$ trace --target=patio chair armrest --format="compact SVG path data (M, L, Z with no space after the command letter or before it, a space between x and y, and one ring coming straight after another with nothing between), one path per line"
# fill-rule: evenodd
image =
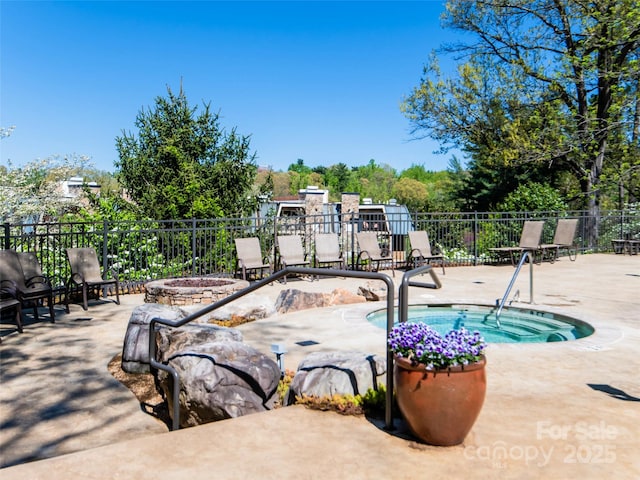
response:
M71 275L69 279L68 284L75 283L79 285L85 283L85 280L82 274L78 273L75 273Z
M371 255L369 254L368 250L360 250L360 251L357 258L359 259L363 259L363 256L367 256L364 259L371 259Z
M49 285L50 287L51 284L49 280L46 276L42 275L35 275L35 276L28 278L30 279L25 279L25 285L29 288L37 284L42 284Z
M413 257L424 257L424 256L419 248L413 248L410 253L410 256ZM417 255L415 255L413 254L417 252Z
M0 282L0 294L3 296L8 296L17 300L18 294L17 286L16 282L10 279L2 279Z

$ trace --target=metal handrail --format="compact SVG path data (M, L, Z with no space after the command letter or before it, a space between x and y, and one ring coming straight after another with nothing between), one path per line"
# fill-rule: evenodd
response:
M399 289L398 306L398 314L399 322L406 322L408 318L408 287L413 286L425 288L439 289L442 285L431 265L425 265L404 273ZM410 279L415 276L426 272L429 273L434 283L411 282Z
M533 271L534 257L531 250L524 250L516 269L502 299L499 304L496 314L496 323L499 329L501 327L500 320L500 315L502 311L513 286L522 267L527 258L529 258L530 268L530 299L529 303L533 305Z
M180 327L192 321L265 286L289 274L299 274L317 276L334 276L371 279L377 279L385 282L387 289L387 338L393 326L394 320L394 285L392 280L388 275L376 272L357 271L317 268L287 267L263 279L258 281L239 291L196 312L177 321L173 321L155 317L149 324L149 361L150 367L165 371L172 375L173 383L173 417L171 430L178 430L180 424L179 420L180 414L179 402L180 380L178 372L169 365L162 364L156 360L156 325L163 325L171 327ZM387 355L386 396L385 417L386 429L393 429L392 407L393 395L393 367L393 357L390 350L386 347Z

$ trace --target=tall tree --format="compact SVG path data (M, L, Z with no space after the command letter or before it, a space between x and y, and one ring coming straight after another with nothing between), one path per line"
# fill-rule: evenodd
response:
M342 192L348 192L352 182L351 170L343 162L330 166L325 173L325 181L330 190L332 196L334 200L340 200Z
M425 184L417 180L407 177L401 177L395 184L391 193L399 203L407 206L410 211L417 211L421 212L425 210L429 196L429 192Z
M115 140L120 159L116 163L118 178L131 197L141 208L146 215L158 219L208 218L220 216L233 216L252 211L256 201L249 195L256 174L255 153L250 153L250 137L237 134L235 127L229 133L220 127L218 114L211 111L210 104L205 104L202 112L197 115L197 107L191 107L182 89L176 96L167 87L168 97L156 97L154 109L139 111L135 124L138 129L138 135L125 132Z
M387 164L379 165L372 158L367 165L355 168L353 172L354 177L358 180L357 191L363 197L369 197L376 203L383 203L388 201L392 196L392 190L396 181L396 170Z
M585 205L594 218L599 216L602 176L615 138L631 142L633 126L632 106L638 101L638 90L640 31L640 5L633 0L449 0L442 20L445 26L471 33L477 41L469 44L449 46L444 50L469 56L459 70L459 79L442 79L434 59L427 65L423 79L402 107L417 131L461 147L481 158L499 151L496 157L506 163L540 162L559 165L572 172L580 186Z

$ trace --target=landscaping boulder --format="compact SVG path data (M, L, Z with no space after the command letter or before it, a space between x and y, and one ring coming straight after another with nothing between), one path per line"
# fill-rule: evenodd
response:
M210 324L189 323L177 328L163 328L158 331L157 338L157 357L159 362L166 363L168 359L178 352L203 344L225 341L242 342L243 338L242 334L239 330Z
M224 341L192 345L181 350L176 350L165 360L180 376L180 427L187 427L264 411L272 409L277 399L277 388L281 375L280 369L275 361L247 345L236 341ZM168 402L170 415L173 416L173 398L172 394L173 382L170 374L158 369L157 381Z
M362 296L368 301L382 301L386 300L388 294L387 287L384 281L378 280L368 281L364 286L358 286L358 295Z
M361 303L365 303L366 299L359 295L345 289L335 289L329 294L328 299L328 306L348 304Z
M281 291L275 303L275 307L278 313L282 314L294 311L313 308L320 308L325 306L325 299L324 294L320 293L306 292L296 289L286 289Z
M153 318L160 318L173 321L178 321L187 316L188 312L178 307L165 305L148 303L135 308L130 317L124 341L121 366L126 373L149 373L149 324ZM158 359L160 360L170 354L172 350L194 344L225 340L242 341L242 334L238 331L215 325L190 323L181 327L175 328L157 325L156 331L159 338L157 342Z
M275 309L281 314L312 308L320 308L343 304L362 303L366 301L360 296L352 293L344 289L337 289L328 294L324 293L318 293L306 292L296 289L287 289L280 292L275 304Z
M307 395L319 397L337 394L344 395L364 395L369 388L377 389L378 384L383 382L382 376L386 373L386 360L378 355L352 351L340 352L335 351L331 352L315 352L310 354L299 364L298 369L291 383L287 403L292 404L297 396Z
M149 324L153 318L160 318L173 321L177 321L185 317L186 313L177 307L147 303L134 308L130 317L125 335L122 354L122 361L121 366L124 371L130 373L149 373Z
M198 318L194 322L203 323L213 323L225 326L234 326L256 320L266 318L276 313L273 301L268 296L264 295L249 294ZM202 306L186 306L182 309L190 314L197 312Z

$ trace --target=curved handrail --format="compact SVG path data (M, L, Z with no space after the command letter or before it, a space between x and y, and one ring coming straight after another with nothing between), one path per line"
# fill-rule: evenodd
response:
M530 261L530 302L528 303L533 303L533 267L534 259L533 255L530 250L525 250L523 253L505 293L498 307L496 314L496 323L499 329L501 327L500 320L500 315L503 309L508 297L511 290L523 265L528 257Z
M150 367L165 371L172 375L173 383L173 418L171 430L178 430L180 413L179 404L180 380L179 375L175 369L156 360L156 342L155 333L156 325L163 325L171 327L180 327L233 301L259 289L289 274L302 274L320 276L334 276L373 279L377 279L385 282L387 289L387 337L394 324L394 285L392 280L388 275L376 272L357 271L317 268L293 267L287 267L263 279L258 281L235 293L177 321L173 321L155 317L149 324L149 361ZM393 358L390 350L386 347L387 355L386 396L385 417L386 429L393 429L392 407L393 397Z
M403 276L399 290L399 297L398 301L399 305L399 322L406 322L408 318L408 287L413 286L425 288L439 289L442 285L431 265L425 265L406 272ZM426 272L429 273L434 283L411 282L410 279L415 276Z

